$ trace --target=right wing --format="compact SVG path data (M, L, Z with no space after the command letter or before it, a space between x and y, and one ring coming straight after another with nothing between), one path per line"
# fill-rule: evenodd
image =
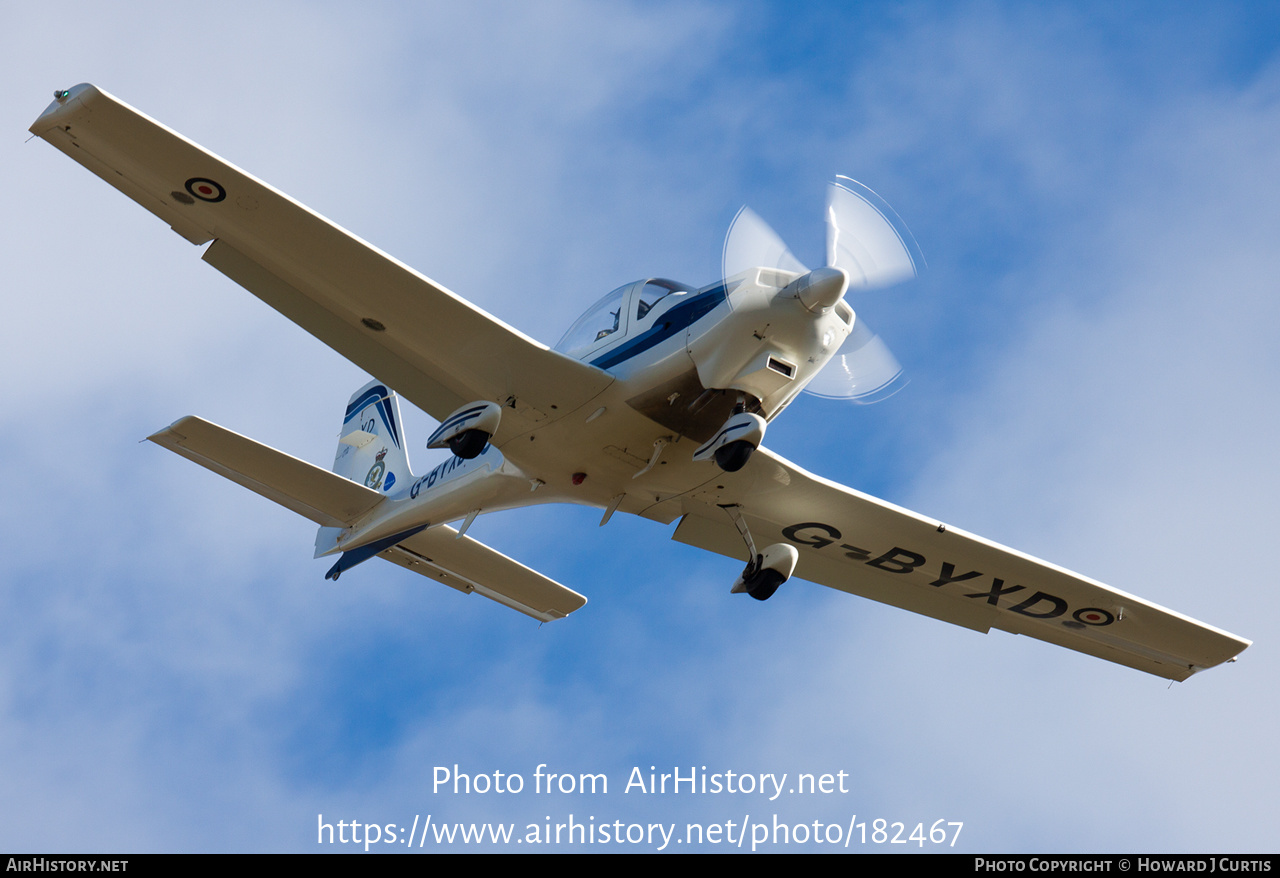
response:
M438 420L472 400L492 400L505 406L495 446L584 405L613 381L609 374L547 348L258 180L90 84L63 91L29 129L167 222L178 234L197 245L213 240L203 259Z
M1039 639L1176 681L1233 658L1250 645L1249 641L1057 566L814 475L761 447L739 473L724 473L684 500L686 512L672 538L721 554L746 559L745 544L723 506L735 506L747 523L759 551L773 542L789 542L800 553L794 576L985 633L994 628Z

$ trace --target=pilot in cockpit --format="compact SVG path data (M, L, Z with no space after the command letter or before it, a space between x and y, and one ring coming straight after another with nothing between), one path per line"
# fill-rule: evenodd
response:
M600 330L597 334L595 340L597 341L617 331L619 327L619 320L621 309L620 308L612 312L613 322L612 327Z

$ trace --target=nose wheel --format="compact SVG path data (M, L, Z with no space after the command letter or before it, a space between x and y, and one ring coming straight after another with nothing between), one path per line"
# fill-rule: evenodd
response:
M725 472L737 472L745 466L756 448L761 445L767 425L763 417L754 413L738 410L732 415L714 436L695 451L693 457L694 461L713 460Z
M727 444L714 451L714 458L717 465L725 472L737 472L744 467L755 449L754 445L744 439Z

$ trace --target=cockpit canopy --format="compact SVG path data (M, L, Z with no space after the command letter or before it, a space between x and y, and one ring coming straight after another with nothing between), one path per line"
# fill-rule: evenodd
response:
M608 347L634 330L647 325L658 315L696 292L696 287L661 278L654 278L629 283L610 292L589 309L563 336L554 349L578 359L584 359L589 355Z

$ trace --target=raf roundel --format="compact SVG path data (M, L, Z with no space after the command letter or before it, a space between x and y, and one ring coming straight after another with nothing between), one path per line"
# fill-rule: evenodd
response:
M1086 608L1078 610L1073 613L1073 618L1077 621L1088 625L1099 626L1109 625L1117 619L1112 613L1096 608Z
M226 191L221 185L209 178L189 178L185 184L186 191L196 198L208 202L215 203L223 201L226 197Z

